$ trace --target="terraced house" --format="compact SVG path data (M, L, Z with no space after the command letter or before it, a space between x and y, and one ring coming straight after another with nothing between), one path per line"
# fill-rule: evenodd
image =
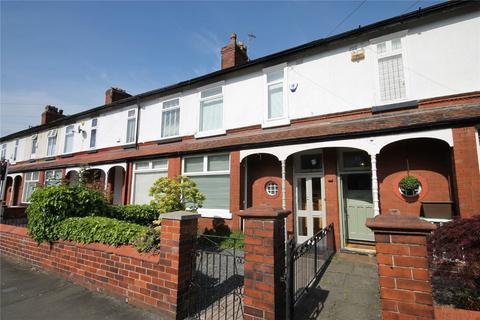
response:
M73 181L82 167L87 167L93 179L105 186L114 204L149 203L149 187L158 177L183 175L191 177L206 196L204 206L199 211L203 228L221 222L235 229L243 227L238 213L247 207L265 205L290 209L295 213L289 217L288 230L301 242L329 223L334 222L337 247L349 248L373 242L373 235L365 225L366 218L385 213L419 216L440 221L456 216L468 217L480 213L480 178L478 129L480 122L480 2L459 1L443 3L253 60L249 60L246 47L232 34L229 42L222 50L222 70L135 96L115 87L107 90L104 105L67 117L57 107L47 106L41 117L41 124L0 138L1 156L10 162L5 201L6 213L28 205L31 193L39 185L51 185L63 178ZM414 190L406 193L398 184L406 176L415 176L420 183Z

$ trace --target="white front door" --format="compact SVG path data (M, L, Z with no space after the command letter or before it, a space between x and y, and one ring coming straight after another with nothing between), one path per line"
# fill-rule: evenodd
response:
M325 227L325 215L324 180L321 175L297 175L295 180L296 214L296 228L297 242L302 243L311 237L323 228Z

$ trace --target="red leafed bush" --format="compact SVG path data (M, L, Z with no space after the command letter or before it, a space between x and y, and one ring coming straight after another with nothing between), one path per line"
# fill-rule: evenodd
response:
M476 216L468 219L457 219L447 223L438 228L434 232L429 239L429 249L431 261L431 265L433 270L432 279L434 298L437 303L454 305L460 308L475 310L480 310L480 216Z

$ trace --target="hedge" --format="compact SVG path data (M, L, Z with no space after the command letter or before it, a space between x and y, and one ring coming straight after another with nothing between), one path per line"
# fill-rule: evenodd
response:
M107 216L111 218L138 224L146 226L152 224L155 219L156 221L159 217L159 213L158 209L154 206L150 205L126 205L124 206L111 206L109 212Z
M110 218L104 217L74 217L72 218L68 218L56 224L55 227L56 234L60 240L69 240L84 243L88 243L97 242L117 246L125 244L134 244L146 234L148 228L137 224L125 222Z

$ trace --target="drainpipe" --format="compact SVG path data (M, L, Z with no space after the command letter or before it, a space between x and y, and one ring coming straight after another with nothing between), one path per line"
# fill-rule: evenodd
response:
M380 214L379 205L379 197L378 184L377 171L376 154L371 154L371 172L372 192L372 199L374 210L374 216L376 216Z
M281 160L281 179L282 197L282 209L286 210L286 190L285 185L286 187L285 179L286 181L285 174L285 160Z
M137 118L136 129L135 146L138 150L139 131L140 123L140 99L141 98L137 97Z

